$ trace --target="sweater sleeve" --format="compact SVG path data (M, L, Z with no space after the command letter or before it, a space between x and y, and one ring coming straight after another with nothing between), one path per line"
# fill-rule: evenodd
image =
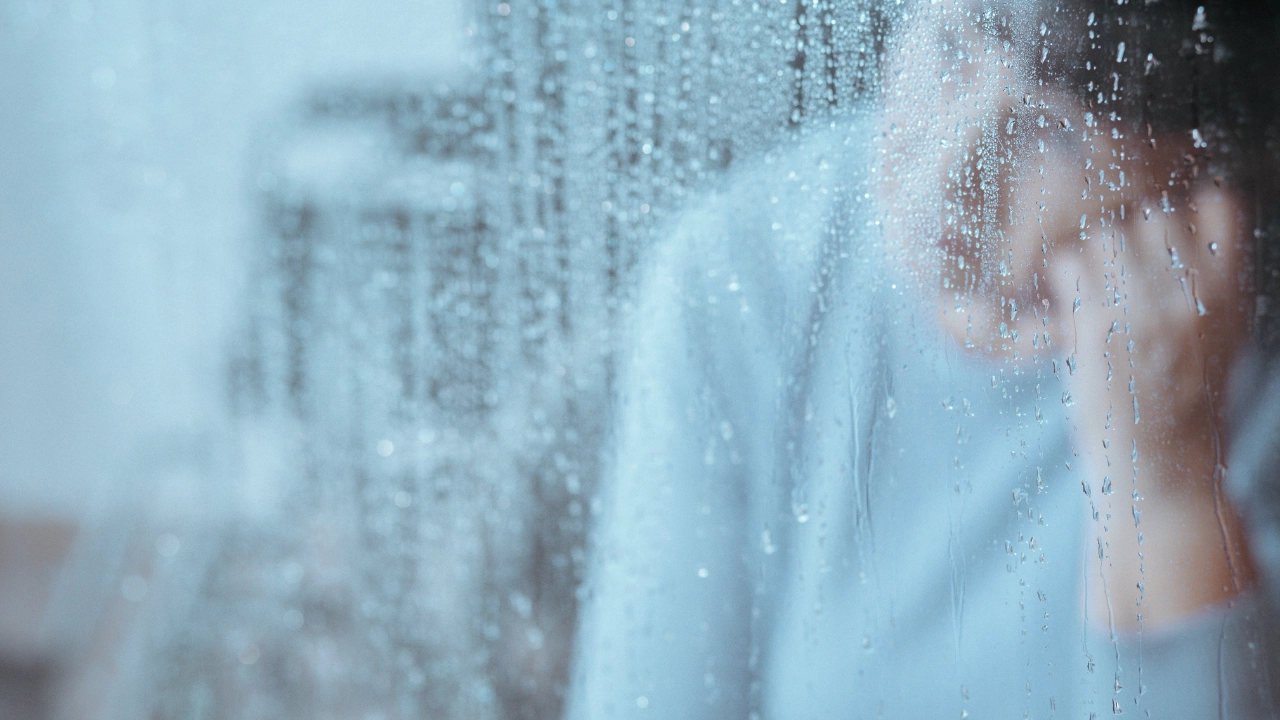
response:
M590 562L584 587L567 717L577 720L642 717L681 718L749 717L758 688L768 612L763 584L785 553L775 551L779 477L792 444L782 437L797 358L810 353L814 310L822 304L819 277L827 259L834 198L852 195L855 185L841 180L842 159L858 151L830 138L817 138L746 171L728 190L684 214L674 232L656 246L638 293L619 358L613 410L613 452L594 511Z
M1265 361L1256 355L1247 358L1237 367L1233 377L1230 406L1232 419L1231 444L1228 459L1228 490L1235 505L1244 515L1252 554L1259 566L1266 595L1272 608L1280 608L1280 364Z
M597 505L591 565L583 592L576 665L569 703L569 717L587 719L646 717L680 718L745 717L750 678L752 592L744 554L747 537L750 474L770 464L758 454L767 445L768 417L750 406L770 393L762 385L756 354L742 340L751 306L731 269L718 262L711 247L724 228L715 213L703 213L688 219L660 250L635 307L632 335L622 358L614 411L615 454Z

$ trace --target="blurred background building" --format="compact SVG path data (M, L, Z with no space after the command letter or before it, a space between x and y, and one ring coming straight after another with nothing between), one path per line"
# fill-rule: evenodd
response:
M10 0L0 5L0 130L15 141L0 146L0 369L0 716L40 718L554 718L561 710L594 487L602 465L614 341L639 256L688 196L712 187L733 163L831 116L873 87L884 22L877 3L620 0L505 2L224 3L208 7L141 0Z

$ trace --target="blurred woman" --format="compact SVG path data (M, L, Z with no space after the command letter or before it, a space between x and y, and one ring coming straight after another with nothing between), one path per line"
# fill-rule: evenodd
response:
M1240 518L1225 492L1231 465L1226 396L1227 372L1252 350L1257 292L1255 238L1266 236L1275 205L1267 92L1257 80L1276 37L1276 10L1252 3L956 3L914 2L903 13L887 59L880 103L827 120L828 127L767 156L684 218L655 256L639 302L617 403L615 473L602 498L571 703L574 717L989 717L1121 714L1270 718L1275 711L1268 646L1271 621L1254 588L1256 572Z

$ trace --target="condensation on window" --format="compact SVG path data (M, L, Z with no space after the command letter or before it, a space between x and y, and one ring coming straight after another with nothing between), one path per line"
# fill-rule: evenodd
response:
M962 0L539 0L426 7L386 1L346 15L277 4L218 18L144 3L14 3L2 28L23 48L52 32L69 49L84 28L127 30L129 42L72 55L92 100L42 100L66 128L41 135L79 199L28 189L36 208L79 202L68 246L92 262L95 217L148 239L132 272L157 288L117 305L140 312L132 357L186 367L204 395L149 392L141 369L104 384L114 411L80 423L90 431L128 416L138 428L107 451L79 451L103 478L76 500L13 504L0 528L0 570L32 583L33 597L0 595L16 641L0 644L0 706L27 717L278 718L967 717L1269 717L1275 713L1276 443L1280 386L1272 381L1277 183L1270 70L1280 19L1262 2ZM255 36L251 23L280 30L269 43L323 60L246 99L199 105L174 88L246 80L286 51L229 69L193 53ZM309 23L362 24L343 51L307 46ZM230 159L190 146L228 117L241 124ZM204 232L193 208L244 216ZM61 281L78 304L96 303L102 290ZM103 353L109 336L44 351ZM79 407L67 402L43 413L55 424ZM58 78L13 62L34 84ZM68 139L86 126L103 135L91 144ZM168 120L192 131L155 140ZM399 48L379 66L378 38ZM415 42L452 36L446 51ZM14 201L4 212L35 224Z

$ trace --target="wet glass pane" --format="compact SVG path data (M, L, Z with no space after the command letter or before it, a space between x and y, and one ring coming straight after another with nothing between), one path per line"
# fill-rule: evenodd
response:
M1279 10L1256 0L580 0L175 4L146 0L0 1L0 183L0 689L0 716L31 718L921 718L1271 717L1279 713L1276 601L1280 600L1280 383L1274 367L1280 270L1275 82Z

